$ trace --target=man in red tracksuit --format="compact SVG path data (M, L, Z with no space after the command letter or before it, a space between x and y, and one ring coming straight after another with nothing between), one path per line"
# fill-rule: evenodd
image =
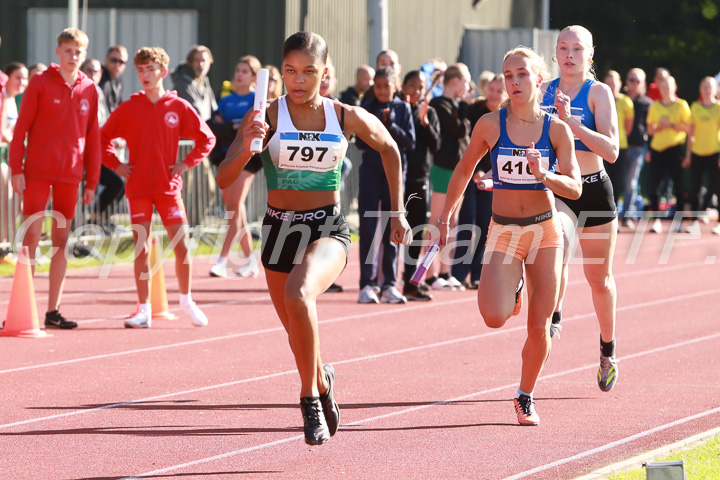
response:
M192 300L190 290L191 270L187 242L187 222L181 193L182 185L181 175L202 161L211 151L215 143L215 136L189 103L177 96L176 92L164 90L163 81L168 72L169 57L161 47L144 47L136 52L134 62L143 91L132 95L115 109L101 130L101 140L103 151L103 164L127 180L126 189L135 243L135 278L138 291L139 307L137 314L125 321L126 328L147 328L151 326L152 312L149 297L149 235L154 205L162 220L175 253L181 306L191 319L194 326L207 326L208 319ZM120 163L111 141L119 136L126 140L129 152L129 164ZM194 139L195 146L182 162L176 163L179 138Z
M45 327L69 329L77 327L77 323L66 319L58 313L67 266L66 247L75 211L80 183L85 180L82 202L89 205L93 199L100 172L99 128L97 111L98 97L94 83L79 69L87 54L88 36L80 30L68 27L59 35L56 53L59 59L59 65L53 63L46 71L33 76L24 94L10 149L9 163L13 189L23 196L24 234L23 245L28 247L30 259L34 265L35 252L42 234L42 222L48 198L52 192L53 221L51 235L54 253L50 264L48 305L45 320ZM24 144L27 136L27 150Z

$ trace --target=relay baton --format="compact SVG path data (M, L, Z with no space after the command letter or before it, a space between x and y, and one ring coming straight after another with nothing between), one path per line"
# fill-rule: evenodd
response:
M267 104L267 97L269 73L268 69L262 68L258 70L256 78L256 86L254 104L254 110L259 112L253 120L262 122L264 121ZM250 152L257 153L261 153L263 148L263 138L252 138Z
M491 178L487 178L481 180L477 183L478 189L485 190L492 190L494 185L493 186L493 181Z
M415 272L409 282L417 286L422 282L426 274L429 267L432 263L436 255L440 249L439 241L435 240L430 246L423 257L421 262L418 265Z

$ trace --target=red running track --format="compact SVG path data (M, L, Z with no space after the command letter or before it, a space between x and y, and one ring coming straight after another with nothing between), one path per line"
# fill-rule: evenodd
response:
M500 330L487 329L477 311L476 292L440 292L432 302L406 305L357 305L358 251L339 280L347 293L322 295L319 303L323 359L337 368L336 396L341 408L341 428L327 445L310 448L303 440L298 402L299 382L285 334L273 310L262 277L246 280L207 278L208 258L195 260L193 296L210 317L210 326L197 330L177 307L177 289L171 261L164 267L172 310L181 316L177 321L155 322L150 330L124 330L121 319L134 311L136 298L130 265L114 266L107 280L98 280L98 270L70 270L62 312L81 324L76 331L53 331L54 337L39 339L0 338L0 479L111 479L138 476L153 478L403 478L568 479L720 425L720 370L716 366L720 341L720 285L716 257L720 258L720 240L706 229L700 237L620 234L614 265L618 290L618 350L620 378L615 390L603 394L596 385L599 331L580 264L572 265L561 340L557 340L536 391L540 427L518 427L511 400L518 385L526 309ZM35 281L40 312L45 311L47 276L38 275ZM6 311L11 279L0 279L0 311Z

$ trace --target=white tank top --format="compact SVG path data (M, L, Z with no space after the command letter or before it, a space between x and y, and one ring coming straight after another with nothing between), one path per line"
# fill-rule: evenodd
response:
M268 143L269 159L264 158L264 164L268 190L284 189L288 190L331 191L340 189L341 169L348 144L339 123L333 102L326 98L322 98L326 124L324 131L299 131L293 124L286 103L286 96L278 98L278 113L276 131Z

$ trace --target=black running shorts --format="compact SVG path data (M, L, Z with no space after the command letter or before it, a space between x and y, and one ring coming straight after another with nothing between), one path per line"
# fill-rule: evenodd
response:
M590 227L602 225L609 223L617 217L617 208L613 196L613 187L609 177L604 169L602 171L587 175L582 175L582 194L577 200L573 200L562 197L556 197L556 201L564 203L575 215L578 220L578 227Z
M261 260L265 269L280 272L289 273L302 258L301 254L309 244L321 238L330 237L341 243L346 253L346 262L349 255L350 241L350 231L343 212L338 204L305 211L296 211L280 209L268 205L263 222L262 233L263 239Z

